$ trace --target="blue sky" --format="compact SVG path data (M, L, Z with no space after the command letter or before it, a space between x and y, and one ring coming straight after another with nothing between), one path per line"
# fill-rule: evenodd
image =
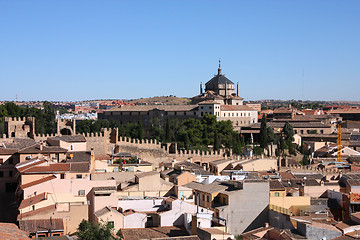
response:
M304 79L304 100L359 100L360 78L360 1L325 0L257 1L224 0L220 1L166 0L143 1L97 0L0 0L0 100L15 100L16 93L19 100L79 100L116 98L121 99L171 95L182 97L190 97L199 93L199 83L208 81L217 71L218 58L221 57L223 73L232 81L240 83L240 95L247 100L270 99L302 99L302 79Z

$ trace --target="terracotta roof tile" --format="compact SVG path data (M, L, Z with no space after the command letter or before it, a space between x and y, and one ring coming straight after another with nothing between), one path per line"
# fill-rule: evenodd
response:
M62 135L64 136L59 136L48 138L50 140L59 140L67 142L86 142L86 140L84 136L82 135Z
M23 184L19 186L23 189L33 186L46 182L57 178L53 175L52 175L50 176L49 176L33 181L26 184Z
M0 150L0 155L11 155L17 152L18 150L19 149L11 148L5 148L1 147Z
M36 215L41 213L52 212L56 211L56 205L54 204L46 207L40 208L39 208L35 210L20 214L17 216L17 220L21 220L21 219L33 216L37 216Z
M54 164L50 164L49 166L36 166L31 168L24 171L22 172L27 173L49 173L62 172L66 172L70 170L70 164L68 163L58 163Z
M64 231L63 219L60 219L55 218L51 219L46 219L26 220L20 220L19 223L19 228L24 231L32 233L47 231L51 229L53 231Z
M22 240L29 239L28 234L28 233L19 229L15 224L11 223L0 223L0 240Z
M19 209L22 209L35 204L47 199L47 193L45 192L40 194L39 194L35 196L28 198L27 198L23 200L22 201L19 207Z
M221 107L220 107L222 111L257 111L252 108L246 105L221 105Z

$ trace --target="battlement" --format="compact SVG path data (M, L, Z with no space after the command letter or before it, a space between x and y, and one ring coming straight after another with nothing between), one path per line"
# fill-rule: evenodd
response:
M5 122L14 122L25 123L27 121L35 121L35 117L5 117Z
M46 139L45 140L50 137L55 137L59 135L55 133L51 134L38 134L34 135L34 140L42 140Z
M97 133L83 133L82 135L86 138L101 138L105 137L105 136L104 132L99 132L101 133L95 132Z
M207 157L222 158L224 157L225 151L224 149L220 149L220 151L210 151L190 150L177 150L175 154L173 154L174 156L185 157Z
M76 120L72 119L57 119L57 122L64 123L73 122Z
M345 171L344 169L342 170L340 170L336 168L324 168L312 166L307 165L305 166L298 164L290 164L285 167L281 167L281 170L290 170L293 172L310 172L327 174L327 173L331 174L332 173L341 173Z

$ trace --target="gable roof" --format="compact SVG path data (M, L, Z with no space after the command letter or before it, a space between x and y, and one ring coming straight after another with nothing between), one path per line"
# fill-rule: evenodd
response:
M70 143L75 142L86 142L86 138L82 135L64 135L60 136L52 137L48 138L50 140L58 140L68 142Z
M28 154L45 153L65 153L69 150L60 147L58 146L43 146L42 151L40 148L40 144L36 144L22 149L18 151L18 153L23 154Z
M21 203L19 207L19 209L22 209L30 206L40 202L47 199L47 193L45 192L42 193L37 195L29 198L27 198L21 201Z
M21 219L29 217L39 215L37 214L44 213L55 212L56 210L56 204L54 204L52 205L36 209L28 212L22 213L17 216L17 220L21 220Z
M280 181L276 180L270 180L270 191L285 191L285 187L284 186Z
M222 111L257 111L252 108L246 105L221 105L221 107L220 107Z
M52 219L46 219L26 220L20 220L19 223L19 228L24 231L32 233L41 232L47 231L46 232L50 231L50 229L53 231L64 231L63 219L58 218L54 218Z
M119 212L108 206L105 207L99 210L94 213L96 217L100 217L105 214L110 212L114 212L119 213Z
M54 163L56 164L51 164L47 166L35 166L22 171L24 173L49 173L62 172L66 172L70 171L70 164L68 163Z
M40 179L30 182L26 184L22 184L20 185L21 189L23 189L33 186L46 182L57 178L56 177L55 175L51 175L51 176L44 177Z

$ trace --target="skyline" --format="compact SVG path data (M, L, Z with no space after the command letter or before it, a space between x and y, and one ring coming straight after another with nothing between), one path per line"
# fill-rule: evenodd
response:
M360 101L356 91L360 86L360 31L357 25L360 20L360 1L347 1L346 5L339 1L195 1L106 1L105 5L98 1L10 1L0 0L0 66L1 100L14 101L17 93L19 101L33 100L68 101L99 99L130 99L174 95L178 97L191 97L198 94L200 82L204 84L216 74L220 57L223 72L232 82L240 84L240 96L248 100L274 99L325 100L334 101L339 100ZM304 80L304 95L301 87Z

